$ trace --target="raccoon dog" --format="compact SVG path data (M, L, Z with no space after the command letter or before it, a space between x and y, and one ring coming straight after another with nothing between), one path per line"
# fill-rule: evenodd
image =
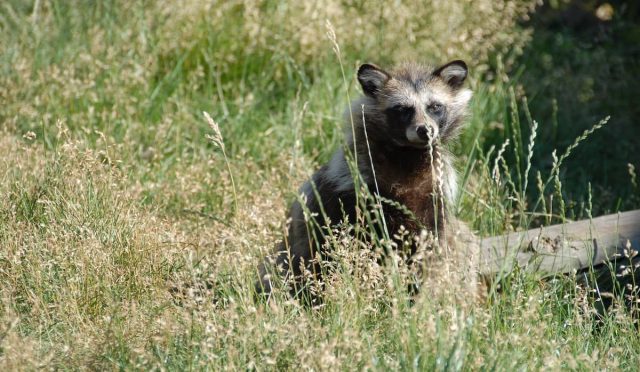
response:
M330 259L331 247L325 243L329 230L338 223L355 223L358 204L356 193L357 183L346 159L356 159L362 183L375 195L386 201L382 206L385 227L392 238L402 227L416 236L423 228L435 234L440 242L446 246L459 231L468 234L463 225L451 218L447 210L456 197L457 185L451 157L443 146L455 138L463 123L472 92L463 86L468 72L466 63L458 59L438 67L416 64L404 64L388 72L373 64L363 64L356 74L364 94L348 111L346 123L346 146L334 153L329 163L321 167L300 189L301 200L293 203L289 212L288 234L285 239L259 269L260 278L256 285L257 293L271 294L273 275L284 275L290 279L292 294L299 296L303 293L309 276L320 280L318 258ZM469 275L464 280L473 281L473 273ZM462 260L473 262L471 255Z

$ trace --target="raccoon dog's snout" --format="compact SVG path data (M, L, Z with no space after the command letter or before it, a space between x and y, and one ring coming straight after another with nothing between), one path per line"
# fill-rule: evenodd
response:
M438 129L428 124L416 124L418 125L413 125L407 128L406 133L407 140L415 146L422 147L432 143L438 136Z
M421 125L416 128L416 132L418 136L421 140L428 141L429 139L429 133L427 128L425 125Z

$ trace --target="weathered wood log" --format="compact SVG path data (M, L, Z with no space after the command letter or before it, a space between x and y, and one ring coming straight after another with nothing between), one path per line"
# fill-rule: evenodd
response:
M501 236L480 239L480 272L486 276L499 277L512 271L515 265L527 270L546 276L582 270L613 262L625 269L625 259L631 266L633 276L636 270L633 263L640 261L640 209L586 220L516 232Z

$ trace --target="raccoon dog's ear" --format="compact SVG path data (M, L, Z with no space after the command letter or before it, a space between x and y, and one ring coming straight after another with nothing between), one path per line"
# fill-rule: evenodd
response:
M456 60L448 63L436 69L433 74L436 76L440 76L447 84L453 88L457 88L461 87L465 80L467 76L468 70L467 66L465 62L461 60Z
M365 94L371 97L375 97L378 92L382 89L385 83L389 80L391 76L386 72L377 66L372 64L364 64L359 67L358 73L358 80L362 87Z

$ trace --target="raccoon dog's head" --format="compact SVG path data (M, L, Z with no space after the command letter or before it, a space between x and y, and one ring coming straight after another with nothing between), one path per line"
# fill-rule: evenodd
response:
M455 60L437 68L412 64L405 65L388 72L372 64L363 64L358 71L358 79L366 96L365 101L365 112L372 123L367 123L367 132L381 140L390 140L395 146L425 148L432 144L448 140L456 134L463 121L468 103L472 95L471 91L463 87L468 71L466 63L460 60Z

